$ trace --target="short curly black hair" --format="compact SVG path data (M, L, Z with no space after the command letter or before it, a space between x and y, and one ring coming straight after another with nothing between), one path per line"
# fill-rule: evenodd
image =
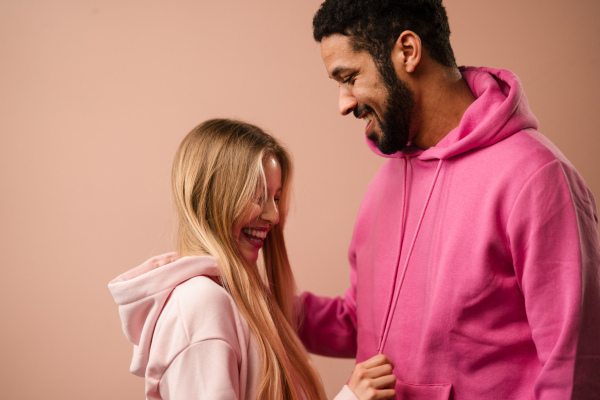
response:
M318 43L324 38L334 34L340 34L351 37L353 48L358 51L368 51L379 66L391 57L391 51L399 35L406 30L410 30L416 33L420 38L423 46L431 58L443 66L452 67L456 66L454 54L449 41L450 32L447 15L441 0L325 0L313 18L313 36Z

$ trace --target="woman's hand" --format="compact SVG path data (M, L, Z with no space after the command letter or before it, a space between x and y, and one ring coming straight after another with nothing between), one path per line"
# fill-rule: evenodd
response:
M395 387L396 379L392 372L393 366L389 358L383 354L379 354L363 362L356 365L351 376L348 386L357 397L361 400L395 399Z

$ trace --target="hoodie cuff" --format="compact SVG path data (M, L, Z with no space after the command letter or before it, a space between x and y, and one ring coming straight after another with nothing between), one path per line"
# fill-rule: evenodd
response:
M350 389L346 384L342 389L336 396L333 400L359 400L356 396Z

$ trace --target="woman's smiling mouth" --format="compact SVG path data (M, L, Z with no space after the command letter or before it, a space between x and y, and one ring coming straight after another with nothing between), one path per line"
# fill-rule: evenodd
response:
M241 231L250 244L258 248L261 248L269 230L267 229L242 228Z

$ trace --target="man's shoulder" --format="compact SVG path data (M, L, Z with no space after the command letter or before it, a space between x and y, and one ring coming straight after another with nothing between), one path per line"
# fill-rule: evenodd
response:
M566 157L551 140L536 130L532 129L526 129L517 132L501 141L484 150L489 154L496 153L494 156L502 160L503 170L508 171L516 169L520 170L522 175L529 171L533 172L551 163L557 162L570 169L574 169L572 165Z

